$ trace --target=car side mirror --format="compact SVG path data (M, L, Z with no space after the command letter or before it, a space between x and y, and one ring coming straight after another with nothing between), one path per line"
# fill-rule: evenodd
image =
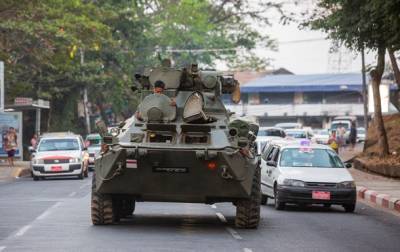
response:
M350 163L345 163L345 167L348 168L352 168L352 164Z
M28 148L28 149L31 154L34 153L36 153L36 149L31 146Z
M272 160L266 162L268 163L265 163L269 166L271 166L276 167L277 165L278 164L274 161L270 161Z

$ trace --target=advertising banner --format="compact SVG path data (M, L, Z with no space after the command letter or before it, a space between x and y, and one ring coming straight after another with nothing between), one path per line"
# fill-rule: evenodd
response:
M0 141L0 157L7 157L7 153L4 149L4 144L6 135L10 127L16 128L15 129L17 134L17 145L18 143L17 149L15 153L15 157L22 157L23 146L22 145L22 113L20 112L7 112L1 113L0 111L0 132L1 136Z

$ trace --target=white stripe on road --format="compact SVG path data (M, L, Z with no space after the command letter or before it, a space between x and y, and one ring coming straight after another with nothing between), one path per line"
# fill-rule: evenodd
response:
M35 219L38 220L42 220L48 216L54 208L59 207L57 206L61 205L61 202L58 202L49 208L39 216Z
M234 238L238 240L242 240L242 237L233 229L229 227L226 227L226 229Z
M31 227L31 225L27 225L23 227L15 234L15 237L18 237L24 235Z
M218 212L216 214L218 218L219 218L221 222L226 223L227 223L227 221L225 217L224 217L222 213Z
M5 248L6 250L6 246L0 246L0 252L4 250Z
M78 193L76 192L71 192L69 195L69 197L72 197L76 195Z
M244 248L243 251L244 252L252 252L252 250L248 248Z

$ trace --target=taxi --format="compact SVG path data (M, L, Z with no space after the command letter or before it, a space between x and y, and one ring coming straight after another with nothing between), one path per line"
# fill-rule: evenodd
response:
M274 205L277 210L283 210L287 204L296 204L300 205L315 204L320 204L326 207L333 205L339 205L343 206L346 212L354 212L356 204L356 188L355 183L350 173L346 168L350 168L352 164L343 164L338 155L329 147L324 145L314 144L307 140L299 142L287 141L271 142L263 151L261 158L261 178L262 204L266 204L268 198L274 199Z
M94 168L95 160L100 154L101 150L101 143L102 139L100 135L101 134L90 134L86 137L85 142L85 146L87 147L88 157L88 165L89 169L93 169Z
M88 171L87 162L85 162L85 156L87 156L86 149L84 146L82 136L67 132L61 132L59 133L47 133L41 136L36 150L33 153L33 157L31 161L31 170L33 179L37 180L41 178L59 176L76 176L81 179L88 176Z

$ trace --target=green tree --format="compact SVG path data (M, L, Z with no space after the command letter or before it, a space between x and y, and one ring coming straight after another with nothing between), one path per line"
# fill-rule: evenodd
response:
M399 1L393 0L384 1L374 0L320 0L317 7L309 21L304 23L313 29L318 29L327 32L331 38L342 43L353 50L360 51L366 48L377 51L377 62L375 68L370 72L371 76L374 101L374 119L378 128L379 136L379 149L381 157L387 155L389 151L386 133L383 122L379 89L385 65L385 52L387 48L398 48L398 32L399 18L398 14L399 10ZM392 9L397 6L396 10Z

